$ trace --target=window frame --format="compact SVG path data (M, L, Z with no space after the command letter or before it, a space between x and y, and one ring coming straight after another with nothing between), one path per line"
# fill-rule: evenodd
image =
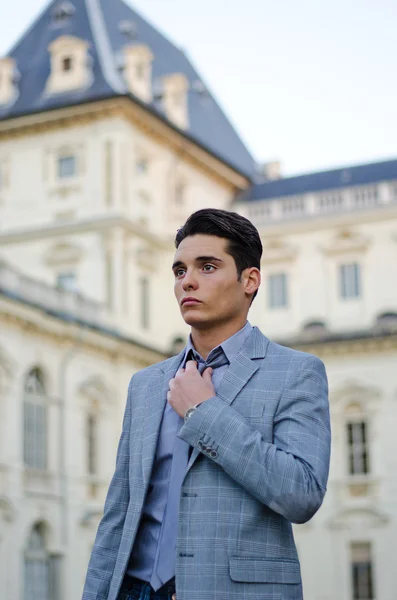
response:
M351 580L352 596L353 600L375 600L374 567L372 555L372 544L369 542L352 542L350 545ZM353 556L360 554L364 557L367 553L367 557L358 559Z
M45 472L48 470L48 426L49 418L48 401L42 371L38 367L34 367L27 375L24 382L23 399L23 459L25 468ZM29 388L33 382L32 390Z
M368 432L369 428L367 419L362 417L347 418L345 424L345 429L347 453L347 472L349 477L365 477L371 475L371 462L370 457L369 434ZM364 434L354 433L361 430ZM357 467L357 464L361 464L363 467Z
M78 162L76 154L69 153L67 154L62 154L58 155L57 160L57 179L61 181L69 180L77 177L78 173ZM73 165L73 169L67 168L64 170L62 169L66 168L61 165L68 165L68 160Z
M267 308L270 310L284 310L289 308L289 276L287 272L279 272L269 273L267 277Z
M357 260L352 262L346 262L340 263L338 268L339 286L339 296L342 301L357 300L362 298L362 266Z

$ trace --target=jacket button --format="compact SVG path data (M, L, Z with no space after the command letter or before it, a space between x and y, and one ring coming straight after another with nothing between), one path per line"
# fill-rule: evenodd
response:
M217 456L217 452L215 451L211 451L210 455L211 455L212 458L216 458Z

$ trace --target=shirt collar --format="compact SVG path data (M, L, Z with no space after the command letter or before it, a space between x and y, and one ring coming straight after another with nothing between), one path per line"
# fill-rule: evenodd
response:
M247 321L244 327L219 345L210 352L207 359L208 360L213 352L219 348L221 348L225 354L229 362L230 363L240 350L253 328L251 324ZM185 367L186 360L188 355L191 350L198 354L204 363L204 360L195 349L191 336L190 334L189 337L184 356L183 363L182 363Z

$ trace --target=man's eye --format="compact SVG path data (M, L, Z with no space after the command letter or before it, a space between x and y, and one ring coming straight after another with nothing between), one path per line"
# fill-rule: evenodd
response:
M179 269L175 271L175 276L178 277L183 276L183 275L185 272L185 270L183 269Z
M214 266L210 264L205 264L207 265L204 265L203 269L207 271L210 271L216 268Z

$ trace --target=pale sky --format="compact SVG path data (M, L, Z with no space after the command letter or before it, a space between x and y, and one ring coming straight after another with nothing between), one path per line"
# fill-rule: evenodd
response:
M396 46L397 0L136 0L128 2L186 52L258 162L281 160L284 175L397 157L397 51ZM30 24L32 20L48 3L44 0L14 0L0 7L0 56L4 54Z

